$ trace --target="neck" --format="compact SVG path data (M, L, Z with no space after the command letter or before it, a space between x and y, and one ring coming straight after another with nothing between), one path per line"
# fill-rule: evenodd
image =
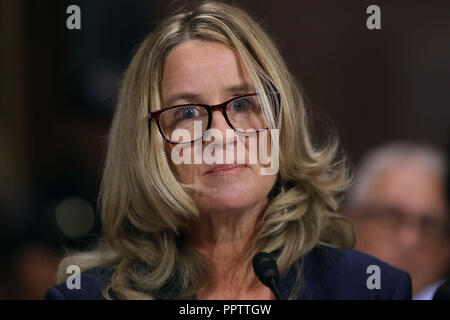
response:
M250 252L253 243L258 229L259 221L267 205L267 199L250 209L238 211L218 212L209 212L201 211L199 218L190 225L189 232L189 240L193 247L207 258L212 263L212 268L206 291L236 292L245 295L244 293L260 288L260 284L253 273L251 262L254 252Z

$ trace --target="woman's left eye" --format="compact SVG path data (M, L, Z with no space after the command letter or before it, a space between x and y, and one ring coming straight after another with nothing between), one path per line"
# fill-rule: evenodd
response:
M235 101L232 104L232 108L233 106L234 111L244 111L251 107L251 102L247 99L242 99Z

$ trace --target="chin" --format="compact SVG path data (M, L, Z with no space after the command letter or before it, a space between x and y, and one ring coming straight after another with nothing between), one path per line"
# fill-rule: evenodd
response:
M260 201L251 196L254 191L248 190L238 190L230 191L222 190L221 192L213 194L205 194L199 201L199 205L204 208L208 210L213 212L217 212L236 211L249 209L257 204Z
M255 175L249 170L244 170L239 174L235 174L227 176L209 176L199 181L200 191L197 195L196 200L198 206L206 211L215 212L238 211L247 210L259 205L266 198L274 183L274 181Z

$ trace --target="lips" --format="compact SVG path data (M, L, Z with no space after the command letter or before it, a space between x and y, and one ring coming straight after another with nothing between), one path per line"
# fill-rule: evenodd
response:
M222 165L217 165L211 166L207 172L204 174L214 174L216 175L229 174L233 173L238 172L246 167L245 165L241 164L224 164Z

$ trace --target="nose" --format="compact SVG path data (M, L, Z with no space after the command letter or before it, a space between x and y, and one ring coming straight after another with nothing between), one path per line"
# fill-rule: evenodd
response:
M212 128L220 130L225 135L226 130L228 129L232 129L227 122L225 117L221 111L217 110L216 110L212 112L211 127L210 125L211 130Z
M226 119L224 114L220 111L216 110L212 112L212 117L210 126L209 130L204 133L204 140L211 140L211 136L216 136L220 134L223 141L223 146L225 146L225 141L227 136L226 132L228 131L226 130L233 130L228 123ZM214 143L218 143L214 137Z
M398 235L399 241L405 250L406 249L414 249L420 242L420 240L421 236L420 236L418 228L414 225L410 225L404 224L399 231Z
M235 134L234 130L228 123L223 113L218 110L214 110L212 114L211 124L209 130L204 133L203 141L204 140L206 145L212 145L209 147L215 147L224 149L229 150L226 145L231 145L236 143ZM229 131L227 135L227 130Z

